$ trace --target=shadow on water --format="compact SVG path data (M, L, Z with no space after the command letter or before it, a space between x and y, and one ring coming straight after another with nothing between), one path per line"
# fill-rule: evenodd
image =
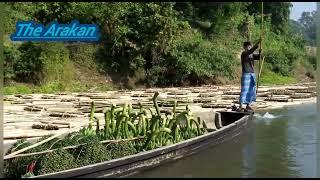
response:
M252 127L245 133L227 142L202 151L189 157L184 158L140 173L130 177L317 177L319 172L317 168L317 117L315 104L288 107L280 110L270 111L268 116L262 117L268 112L259 112L253 122Z

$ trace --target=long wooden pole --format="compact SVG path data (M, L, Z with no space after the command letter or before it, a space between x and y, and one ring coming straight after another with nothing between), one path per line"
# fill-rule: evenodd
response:
M73 131L78 129L80 127L75 128L70 130L69 130L61 132L48 138L44 140L39 142L27 147L20 150L14 152L5 156L4 155L4 159L8 159L12 157L13 157L18 154L26 151L30 149L34 148L51 140L58 137L68 133L73 132Z
M263 38L263 15L264 17L263 8L263 2L261 2L261 23L260 38L261 39L260 46L260 50L262 50ZM258 78L257 82L256 95L258 94L259 83L262 70L264 59L264 57L263 59L260 53L259 67Z

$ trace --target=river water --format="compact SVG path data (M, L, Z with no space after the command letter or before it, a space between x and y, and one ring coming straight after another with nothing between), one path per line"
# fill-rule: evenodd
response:
M245 133L225 143L209 148L191 156L147 170L131 177L228 177L320 177L320 142L318 139L320 132L316 132L320 122L317 121L316 104L309 104L307 105L292 106L278 110L274 110L267 112L256 112L252 127Z

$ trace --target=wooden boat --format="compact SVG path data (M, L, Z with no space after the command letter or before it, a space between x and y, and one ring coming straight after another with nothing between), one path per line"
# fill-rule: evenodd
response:
M139 153L121 158L94 164L77 168L62 171L33 177L31 178L58 178L79 177L83 178L90 177L122 177L131 175L139 172L143 170L158 166L165 163L188 156L207 148L217 145L234 137L242 133L248 126L253 116L253 113L244 112L246 113L221 111L222 112L216 112L215 119L208 123L208 127L211 122L216 128L203 135L193 138L171 145Z

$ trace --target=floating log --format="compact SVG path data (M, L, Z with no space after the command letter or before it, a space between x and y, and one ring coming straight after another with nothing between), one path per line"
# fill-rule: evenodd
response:
M41 99L58 99L58 96L52 95L45 95L41 96Z
M130 90L119 90L116 92L125 93L130 92Z
M9 97L5 97L4 96L3 101L16 101L17 99L18 98Z
M240 104L240 101L239 100L235 100L231 102L235 104Z
M47 121L40 121L41 123L46 124L53 124L62 125L66 125L70 127L70 123L64 122L53 122L49 121L51 122Z
M271 93L274 95L292 95L296 92L290 90L282 89L275 89L271 90Z
M208 93L202 93L197 96L199 97L216 97L217 95L218 94Z
M189 91L172 91L167 93L169 95L188 95L189 93Z
M201 98L196 98L198 99L194 99L193 102L194 103L210 103L214 101L215 102L217 101L213 99Z
M161 102L163 103L160 102L158 103L159 107L173 107L174 105L174 103L172 102ZM178 106L185 106L189 104L186 103L178 103Z
M63 100L62 98L60 102L69 102L78 101L81 99L75 98L63 98Z
M205 108L227 108L231 106L231 104L214 104L208 103L210 104L202 104L202 107Z
M200 93L203 92L201 93L206 92L206 90L198 89L195 89L191 90L191 93Z
M271 95L271 93L269 92L265 92L263 93L259 93L258 92L257 97L270 97Z
M278 98L268 97L270 98L266 98L265 101L269 101L284 102L291 102L294 100L287 98Z
M153 94L134 94L132 95L130 96L132 97L152 97Z
M54 108L56 109L48 109L46 110L50 113L64 113L73 114L80 115L84 115L84 113L77 111L73 111L76 109L71 109L73 110L69 109L69 110L65 108L66 109L60 109Z
M11 102L11 104L25 104L25 102L21 101L15 101Z
M239 96L232 96L226 95L228 96L222 96L222 99L225 100L234 100L239 99Z
M299 90L306 89L308 88L302 87L289 87L285 89L293 91Z
M311 93L315 92L315 90L306 88L307 89L303 89L295 90L296 93Z
M59 92L61 93L55 93L55 95L67 95L67 93L63 92Z
M92 99L116 99L121 98L119 96L115 95L110 95L106 96L101 95L97 96L89 96L91 100Z
M225 95L240 95L240 91L226 91L222 93Z
M28 106L24 108L24 110L33 112L37 111L48 110L46 108L37 106Z
M159 90L150 89L145 90L146 93L152 93L153 94Z
M59 130L59 127L55 125L49 125L51 124L46 125L38 124L33 124L32 127L32 129L36 129L51 130Z
M24 95L20 97L23 99L33 99L33 97L29 95Z
M297 99L302 99L311 98L312 96L312 94L308 93L298 93L300 94L295 94L290 96L290 98Z
M83 109L91 108L91 106L89 105L75 105L74 108ZM98 108L102 108L111 107L112 106L111 102L110 104L98 105L94 107ZM118 105L123 105L121 104L120 104Z
M132 108L135 109L139 109L140 108L139 104L132 104ZM147 104L142 104L143 107L151 107L154 105L151 103Z
M61 117L65 118L74 117L79 117L79 114L64 113L58 112L52 112L54 113L50 113L49 116L52 117Z

